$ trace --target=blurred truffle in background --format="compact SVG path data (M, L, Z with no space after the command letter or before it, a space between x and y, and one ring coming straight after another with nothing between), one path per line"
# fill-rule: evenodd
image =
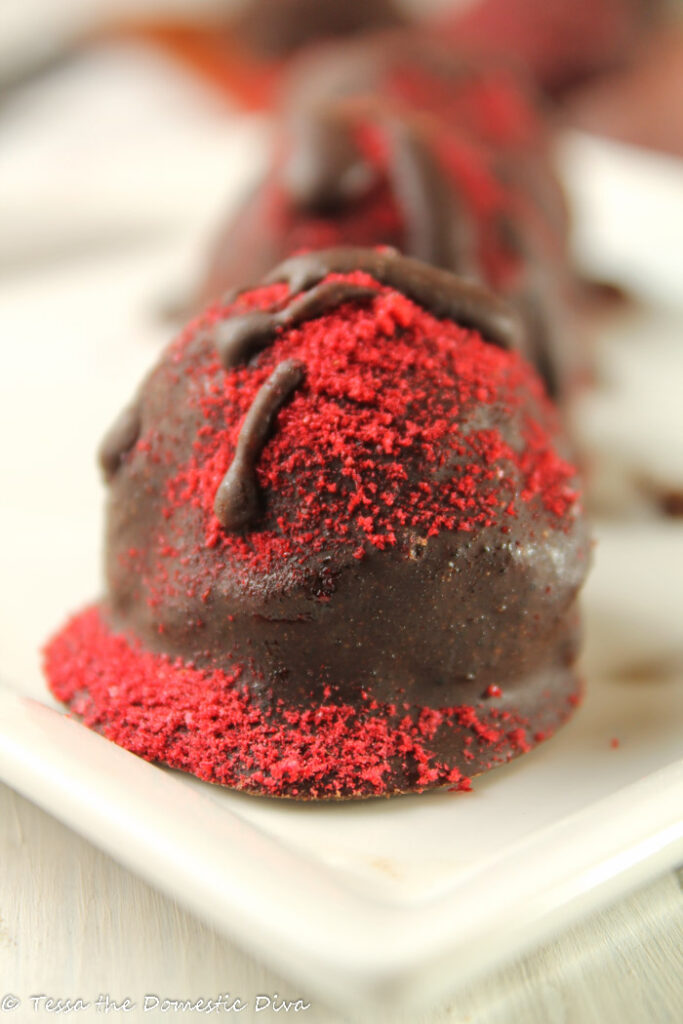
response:
M452 41L457 47L471 51L514 57L530 71L541 85L552 92L564 89L587 77L624 64L635 54L643 37L663 5L657 0L476 0L462 9L459 5L438 19L439 36Z
M283 56L315 40L354 35L366 31L402 24L406 20L393 0L292 0L251 0L233 23L237 38L259 55Z
M534 136L535 152L483 144L476 131L478 109L474 90L474 109L461 100L461 120L428 117L420 107L388 102L380 95L333 101L313 109L300 109L280 126L270 169L221 230L213 244L201 290L202 304L264 276L272 265L293 252L346 244L369 246L388 245L431 264L484 282L515 305L528 330L527 356L535 363L554 398L564 397L573 387L581 360L576 329L570 328L573 286L567 252L567 217L561 190L542 142ZM477 84L486 82L480 68Z

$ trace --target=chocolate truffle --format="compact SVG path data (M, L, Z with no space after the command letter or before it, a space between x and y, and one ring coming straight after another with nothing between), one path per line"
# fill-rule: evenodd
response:
M401 24L404 19L392 0L292 0L250 0L233 25L238 38L257 54L273 57L283 56L313 41L332 37L352 35L369 30Z
M293 257L276 269L263 284L207 311L168 348L101 449L109 488L106 549L107 593L102 601L74 617L46 647L45 664L51 690L90 726L142 756L246 792L307 799L367 797L446 786L469 789L469 778L528 750L564 723L579 700L576 597L587 568L589 547L573 468L565 459L557 418L538 377L519 354L520 326L513 312L483 287L389 251L345 248Z

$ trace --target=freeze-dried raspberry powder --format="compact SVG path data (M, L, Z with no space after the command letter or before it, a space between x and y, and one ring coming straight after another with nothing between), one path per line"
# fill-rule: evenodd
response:
M170 377L184 377L182 417L195 409L201 419L189 459L180 455L175 432L167 438L153 422L132 452L170 465L163 501L163 525L155 558L158 566L187 544L187 509L194 509L202 525L202 543L251 574L285 560L293 570L309 553L342 546L360 558L371 550L406 545L408 536L432 537L445 530L470 532L488 526L504 526L520 501L550 513L555 528L562 530L573 517L576 499L575 470L555 452L557 418L545 396L540 380L519 355L503 350L451 322L439 320L398 293L378 286L366 273L356 272L343 279L379 288L378 296L365 303L349 303L297 328L284 331L248 365L224 371L214 344L195 344L196 339L227 315L227 309L214 307L173 346L160 371ZM305 366L304 381L277 415L272 435L261 454L256 472L265 510L263 518L246 534L224 532L213 511L216 492L232 461L243 419L261 386L282 360L295 359ZM233 309L270 308L289 300L285 286L276 285L246 294ZM519 420L519 446L511 447L494 423L502 418Z
M469 790L471 781L456 768L450 768L436 757L429 745L439 727L461 728L473 759L483 751L489 765L501 763L529 749L526 724L519 716L462 706L437 709L388 706L366 699L357 707L328 700L321 705L303 710L278 706L263 711L252 701L241 681L241 671L200 671L168 657L143 650L133 637L112 632L96 606L74 617L46 648L45 665L53 693L83 719L85 724L141 757L190 772L207 781L253 791L296 797L372 796L386 793L388 781L398 774L410 788L420 790L440 785Z

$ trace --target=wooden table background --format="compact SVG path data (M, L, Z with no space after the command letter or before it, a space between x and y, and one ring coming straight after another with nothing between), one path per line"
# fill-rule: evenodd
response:
M307 994L239 950L235 945L7 787L0 785L0 1024L52 1019L149 1021L160 1020L220 1019L268 1021L294 1019L311 1024L336 1024L353 1019L361 1010L351 991L344 1014L332 1011L314 999L306 1012L253 1012L257 994L305 999ZM544 947L463 989L443 1008L405 1017L406 1024L586 1024L679 1024L683 1019L683 874L668 874L561 935ZM145 994L172 999L214 998L227 991L251 1006L238 1014L142 1011ZM138 1005L134 1011L103 1014L94 1008L62 1014L33 1009L32 994L93 1001L102 993L120 1002L127 996ZM3 1012L1 1000L9 993L21 999L20 1007Z

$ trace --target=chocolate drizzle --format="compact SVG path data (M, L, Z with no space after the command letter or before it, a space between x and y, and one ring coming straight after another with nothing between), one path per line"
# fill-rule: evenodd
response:
M133 404L124 408L106 434L100 446L98 453L98 459L104 478L107 483L111 481L120 467L124 457L134 446L139 436L141 427L141 416L138 404Z
M475 264L471 226L467 212L457 200L453 188L446 182L437 159L418 132L403 121L396 120L388 125L392 152L388 164L388 172L394 195L402 213L404 222L404 250L413 257L463 275L478 276Z
M233 460L217 491L213 510L224 529L235 532L248 527L258 515L260 502L255 472L255 466L272 428L276 414L303 380L304 366L295 360L285 360L278 365L258 392L246 415L240 431Z
M329 213L367 193L376 180L376 172L363 156L356 142L351 124L347 119L329 111L317 111L311 114L299 116L293 124L290 153L282 170L282 183L294 205L301 210L324 214Z
M529 354L545 383L550 396L557 401L563 397L563 383L568 371L566 353L572 352L567 332L568 311L560 296L558 275L560 268L548 268L548 255L539 249L538 242L534 243L529 231L523 232L518 223L509 217L502 217L499 226L502 239L522 264L517 286L508 290L507 297L519 312L525 323Z
M357 247L341 247L297 255L285 260L267 276L264 283L287 282L291 293L306 292L314 296L316 285L330 273L347 274L363 270L381 283L401 292L437 317L450 319L461 325L478 330L486 340L504 349L520 349L524 343L523 325L514 310L487 288L475 282L456 277L452 273L400 254L392 249L375 250Z
M439 162L416 124L397 118L387 118L385 114L371 106L367 114L381 125L386 133L389 146L386 175L403 222L404 234L402 250L411 256L466 276L480 276L475 256L471 218L444 175ZM363 156L354 133L354 112L338 106L331 106L301 113L293 123L288 157L281 171L281 183L293 205L300 211L329 216L367 194L377 180L378 172Z
M307 320L312 319L336 308L347 301L369 299L378 293L375 289L343 281L334 281L314 287L297 297L281 310L272 312L257 310L230 318L219 325L215 338L222 364L227 370L249 361L253 355L270 345L279 327L293 327Z
M515 152L515 154L503 153L497 154L492 167L497 179L503 187L516 189L532 201L559 239L566 239L569 228L569 214L566 197L547 156L542 152Z

